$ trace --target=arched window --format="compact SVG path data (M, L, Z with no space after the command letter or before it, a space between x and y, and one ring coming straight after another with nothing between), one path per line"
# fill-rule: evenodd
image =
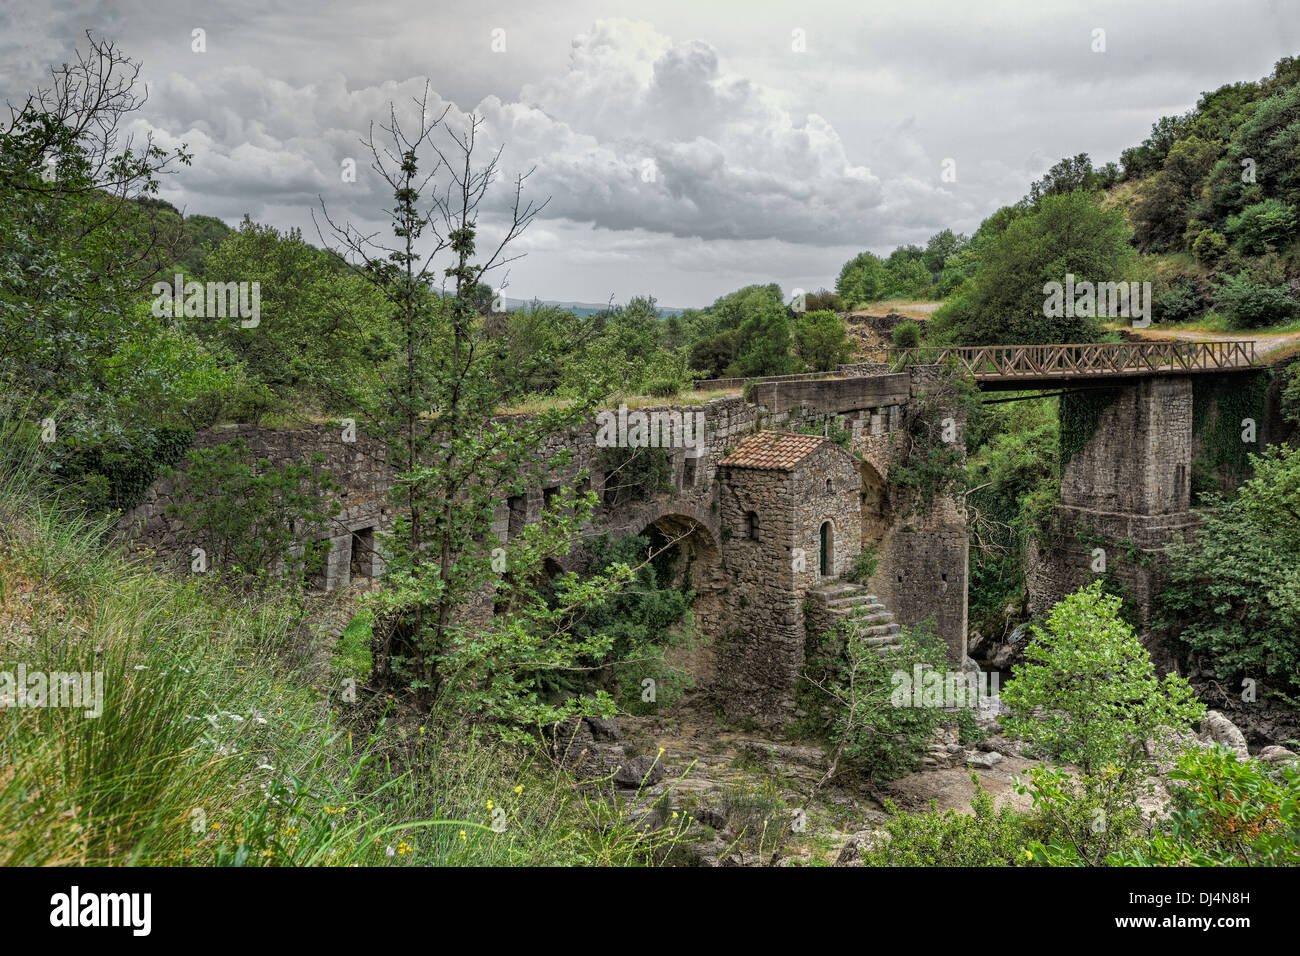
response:
M821 526L820 531L819 572L822 577L834 577L833 534L833 529L830 521L826 521Z
M825 490L826 494L833 494L834 492L833 482L831 478L827 478L825 481Z
M747 513L748 525L748 535L750 540L759 541L759 519L756 512L751 511Z

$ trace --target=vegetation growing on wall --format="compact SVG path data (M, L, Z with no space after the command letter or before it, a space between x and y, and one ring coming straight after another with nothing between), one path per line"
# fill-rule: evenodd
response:
M1193 415L1192 430L1199 445L1199 453L1192 463L1191 488L1194 502L1206 491L1231 491L1251 470L1250 455L1261 450L1260 437L1267 412L1267 397L1272 378L1269 369L1252 375L1235 375L1229 380L1217 380L1206 377L1195 378L1193 386ZM1254 421L1255 442L1243 441L1245 419Z
M1099 390L1070 391L1060 397L1060 462L1062 470L1074 456L1085 447L1095 433L1105 410L1115 402L1121 394L1119 390Z
M601 450L596 464L604 473L604 504L608 507L615 507L651 498L657 494L668 492L672 487L672 460L668 449L655 447L637 448L612 447Z
M937 382L913 398L907 405L900 436L901 446L899 458L889 469L887 483L897 494L893 500L906 501L910 506L909 515L924 514L939 499L964 490L965 468L965 447L961 432L962 424L979 405L977 388L970 376L954 369L947 369Z
M968 423L967 495L965 499L970 547L968 592L970 629L991 636L1005 634L1028 616L1024 574L1025 545L1029 535L1039 530L1059 497L1058 424L1056 400L1033 398L1021 401L982 406Z
M242 438L216 447L190 450L183 470L168 469L167 477L177 482L181 503L170 506L168 515L180 519L194 537L182 550L189 555L194 547L203 549L201 565L194 570L240 584L261 584L277 579L301 584L312 574L320 573L329 545L326 537L329 519L341 509L334 497L340 486L318 466L324 457L317 454L310 463L289 464L276 469L266 460L254 460ZM295 548L299 541L307 542L297 554Z

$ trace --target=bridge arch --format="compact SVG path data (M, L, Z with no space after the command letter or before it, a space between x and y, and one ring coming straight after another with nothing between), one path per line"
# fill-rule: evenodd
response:
M694 613L699 626L709 633L722 622L724 611L723 597L725 581L720 543L711 528L696 516L678 511L666 510L646 521L639 533L649 539L653 562L660 585L692 590L695 594Z
M886 482L880 471L868 460L859 461L861 510L861 526L862 542L864 546L880 542L887 532L892 519Z

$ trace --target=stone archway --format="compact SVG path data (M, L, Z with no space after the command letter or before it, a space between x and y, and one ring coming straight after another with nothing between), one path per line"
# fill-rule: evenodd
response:
M725 580L720 549L711 531L695 517L670 512L653 519L641 530L641 534L650 539L652 549L659 554L653 561L661 583L674 587L687 587L695 593L693 609L697 624L705 633L718 633L723 621L723 589Z
M861 517L862 543L864 547L870 544L879 544L885 536L890 526L891 516L886 482L874 465L867 461L860 461L859 466L861 481Z

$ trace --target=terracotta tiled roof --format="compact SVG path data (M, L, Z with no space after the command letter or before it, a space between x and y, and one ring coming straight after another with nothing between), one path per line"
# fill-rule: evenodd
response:
M760 431L746 439L719 463L723 466L778 470L792 470L803 460L830 440L822 436L764 431Z

